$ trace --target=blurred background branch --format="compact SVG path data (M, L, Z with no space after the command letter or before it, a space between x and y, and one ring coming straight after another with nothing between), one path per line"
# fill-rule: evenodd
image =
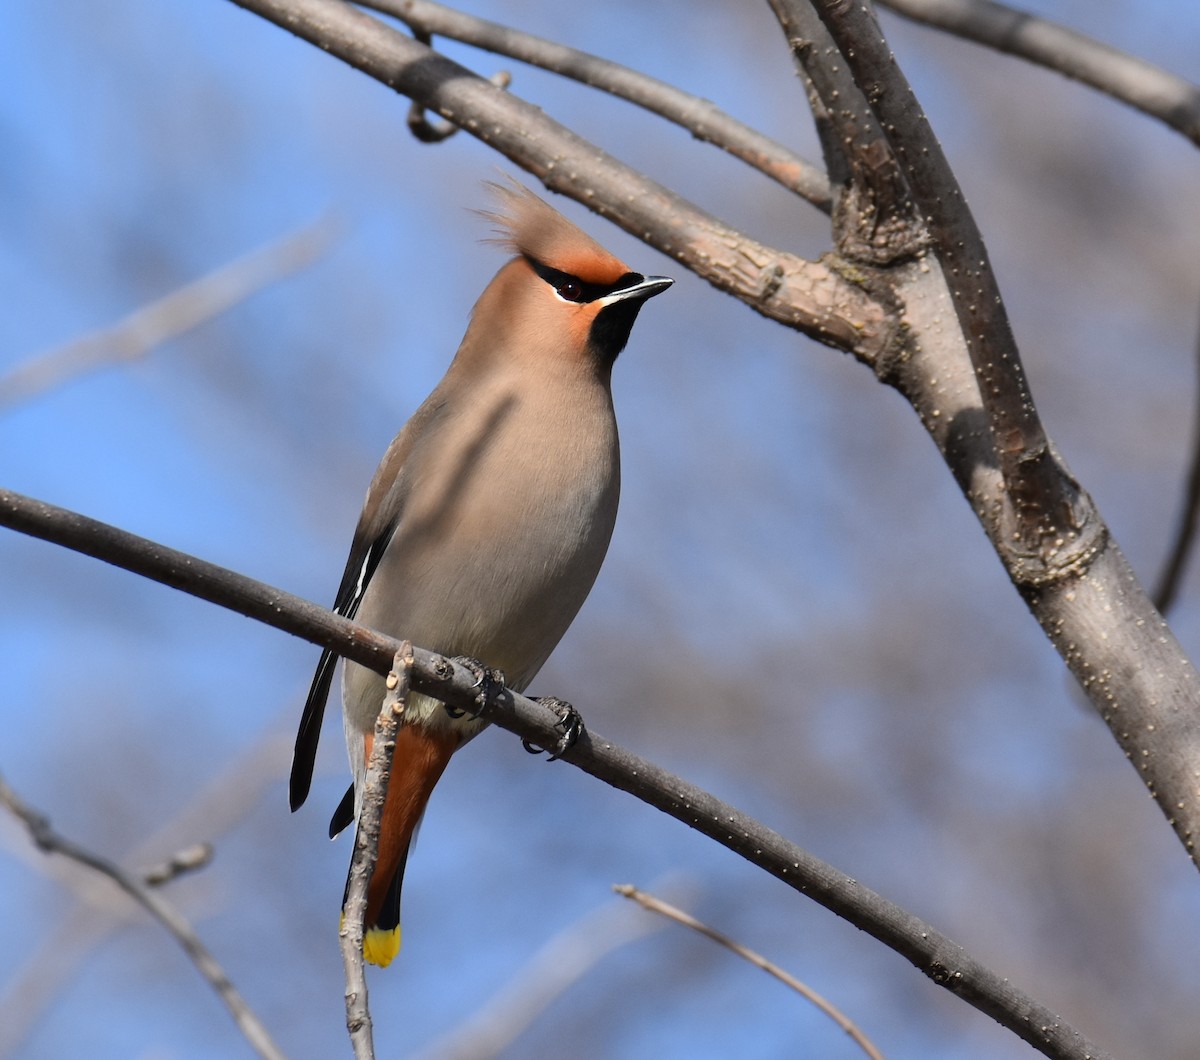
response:
M331 217L326 217L266 245L141 308L111 326L76 339L60 347L38 354L0 376L0 408L33 398L48 389L97 369L146 356L165 342L211 320L275 282L312 264L328 251L337 236L340 225Z
M611 953L661 930L662 924L631 909L624 903L609 901L593 909L546 940L486 1003L468 1016L454 1030L421 1049L411 1060L482 1060L504 1054L531 1025Z
M175 906L159 895L146 883L109 860L62 836L52 828L48 819L20 798L0 775L0 803L25 824L33 843L45 853L61 855L109 879L159 923L180 946L200 974L210 985L227 1008L245 1039L264 1060L283 1060L284 1055L275 1043L266 1028L230 980L225 971Z
M614 891L648 911L664 917L717 943L784 984L815 1006L839 1026L871 1060L883 1060L883 1056L857 1025L834 1005L811 988L763 956L653 894L630 885L614 885Z

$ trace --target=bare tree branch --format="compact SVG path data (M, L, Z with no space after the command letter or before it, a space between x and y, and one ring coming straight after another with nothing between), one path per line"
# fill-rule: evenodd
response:
M62 918L20 968L15 969L0 993L0 1057L14 1054L80 963L133 913L127 901L119 901L109 885L93 873L81 869L62 882L76 895L75 905L66 907ZM294 737L269 730L223 770L174 818L157 829L123 859L129 864L147 863L163 849L180 846L200 832L214 839L235 825L260 801L265 788L285 777ZM41 858L41 866L48 868L56 864Z
M256 1015L236 989L221 966L203 944L190 925L174 906L143 882L114 863L55 833L47 818L24 803L0 775L0 802L25 824L34 843L43 851L62 855L108 878L159 922L178 943L205 980L211 985L230 1012L241 1033L258 1054L268 1060L283 1060L284 1055Z
M624 65L426 0L362 0L360 5L396 17L417 31L451 39L542 68L626 100L684 128L698 140L714 144L826 212L830 209L830 184L819 168L779 143L734 118L710 102Z
M374 1048L365 972L363 947L368 888L377 863L382 815L390 780L397 733L407 705L413 666L413 645L403 640L396 653L386 680L387 691L376 724L360 808L357 815L355 838L339 935L346 979L346 1011L347 1027L356 1060L374 1060Z
M669 189L653 181L548 117L542 110L505 91L398 30L340 0L232 0L236 4L279 25L449 120L540 179L548 189L567 194L767 317L870 361L889 345L897 327L871 293L824 261L809 261L750 239Z
M1144 591L1086 493L1071 476L1045 435L1032 403L982 241L944 157L867 7L816 0L822 17L860 84L872 85L871 106L886 132L935 240L936 270L925 260L899 263L888 271L891 287L913 340L906 354L891 361L889 381L904 393L939 446L1020 593L1148 788L1197 867L1200 832L1200 793L1193 770L1200 757L1200 680L1186 653ZM949 310L959 318L961 335L951 335L943 325Z
M288 274L303 269L326 252L336 233L337 225L327 217L281 239L272 242L143 307L109 327L84 336L25 361L0 378L0 408L20 402L76 376L117 362L134 360L148 354L159 345L214 318Z
M1160 121L1200 146L1200 88L1180 77L1051 20L990 0L876 0L877 4L913 21L928 25L1044 67L1089 86Z
M615 892L635 902L642 908L665 917L706 937L724 947L783 983L806 999L831 1019L873 1060L883 1060L883 1056L857 1025L825 998L783 969L756 952L691 916L675 906L633 886L626 884L612 887Z
M498 91L430 49L337 0L236 0L444 116L541 178L551 189L564 191L769 317L859 356L908 397L937 443L1027 603L1092 699L1194 858L1200 827L1200 795L1194 782L1195 761L1200 760L1199 685L1186 655L1146 598L1088 499L1053 451L1034 409L982 243L949 169L866 7L819 0L821 16L867 97L849 118L865 129L874 121L884 132L934 239L932 252L873 271L832 256L810 263L755 243L546 118L538 109ZM656 784L642 791L622 772L629 761L593 736L567 759L693 823L694 805L655 790L661 777L645 764ZM378 670L396 644L362 629L333 627L319 635L341 639L335 649ZM413 686L457 705L459 675L452 664L417 650ZM543 715L525 715L528 701L505 694L489 704L485 715L537 742ZM1015 1030L1064 1056L1077 1040L1038 1014L1019 1016ZM696 827L753 857L720 819L703 817ZM939 951L919 948L909 959L928 973ZM793 870L781 861L765 867L786 879ZM972 969L962 993L979 991ZM260 599L266 613L285 597ZM963 341L944 325L957 317Z
M833 233L839 253L849 261L883 268L925 251L930 241L895 155L849 68L843 62L828 32L809 0L768 0L808 87L809 102L820 136L834 194Z
M415 138L421 142L433 144L443 142L461 130L457 124L444 120L436 123L431 121L425 110L419 103L413 102L410 106L406 121L408 128ZM490 83L501 89L507 89L513 80L509 72L501 70L487 78ZM413 29L414 39L428 46L432 46L432 39L431 35L419 29Z
M1185 573L1200 522L1200 387L1198 387L1193 410L1192 441L1188 472L1184 487L1182 507L1175 533L1168 552L1168 556L1160 575L1154 593L1155 605L1164 615L1174 606ZM1200 332L1198 332L1195 353L1196 382L1200 385Z
M723 801L589 730L561 759L693 827L895 950L931 979L990 1016L1049 1057L1065 1060L1099 1060L1106 1055L1050 1010L969 955L961 946L893 903ZM94 557L240 613L331 650L385 676L402 644L278 589L83 516L0 489L0 524ZM428 650L413 647L412 687L452 706L473 713L539 746L551 746L558 738L558 717L552 709L505 688L493 689L481 705L476 676L464 666Z
M866 103L885 132L930 231L938 259L948 279L950 296L979 382L979 393L987 416L1004 484L1013 504L999 512L1002 522L991 529L999 547L1009 553L1008 567L1016 583L1038 584L1090 559L1105 531L1090 499L1066 471L1051 448L1035 408L987 251L955 176L907 80L895 60L868 5L816 0L815 6L858 84L873 86ZM1004 516L1012 516L1012 525L1004 525Z
M210 843L197 843L175 853L166 861L143 872L142 877L146 885L156 887L164 885L186 874L197 871L207 866L213 860L214 848Z

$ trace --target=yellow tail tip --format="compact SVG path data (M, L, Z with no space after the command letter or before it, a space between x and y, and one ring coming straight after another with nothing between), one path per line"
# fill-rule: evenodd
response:
M392 929L369 928L364 932L363 947L364 958L368 963L384 968L388 966L399 952L401 944L401 931L399 926ZM339 934L344 928L344 913L339 918Z
M369 928L365 933L363 947L364 957L367 962L380 967L387 967L398 954L401 943L401 934L399 926L392 929Z

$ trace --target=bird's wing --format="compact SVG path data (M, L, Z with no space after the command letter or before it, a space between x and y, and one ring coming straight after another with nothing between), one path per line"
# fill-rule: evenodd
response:
M353 618L369 583L392 537L404 507L405 479L402 473L405 462L421 433L421 428L437 410L438 405L428 400L392 442L371 482L332 610L343 617ZM304 708L295 744L289 787L290 806L293 811L301 806L309 793L323 716L337 660L335 653L325 648L317 666Z

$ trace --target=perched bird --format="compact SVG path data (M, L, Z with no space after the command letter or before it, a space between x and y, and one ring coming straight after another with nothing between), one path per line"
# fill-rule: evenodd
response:
M445 376L392 442L371 481L335 602L335 611L370 627L448 656L473 658L502 672L509 687L524 691L562 637L594 584L613 531L619 495L619 454L610 375L643 303L673 284L670 278L637 274L526 188L514 182L511 187L493 186L504 212L484 215L497 225L499 242L517 255L501 268L475 304L466 334ZM400 949L399 898L409 847L432 790L455 751L486 724L422 695L412 694L397 738L393 769L382 818L378 860L368 891L364 953L368 961L385 967ZM343 713L353 783L330 824L331 837L358 816L375 724L385 693L383 677L349 662L343 674ZM337 659L325 650L315 673L296 740L290 787L291 809L299 808L309 792L321 721Z

